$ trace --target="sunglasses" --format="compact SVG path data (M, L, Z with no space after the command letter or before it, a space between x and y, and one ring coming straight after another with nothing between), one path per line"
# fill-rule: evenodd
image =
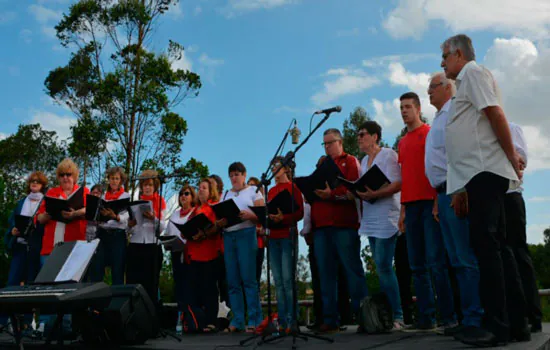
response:
M60 178L67 177L71 177L72 175L72 173L60 173L59 176Z
M356 135L360 138L362 138L368 133L366 132L360 132Z
M32 184L40 184L40 181L36 179L34 179L29 182Z
M180 194L181 195L188 196L192 194L188 191L186 191Z

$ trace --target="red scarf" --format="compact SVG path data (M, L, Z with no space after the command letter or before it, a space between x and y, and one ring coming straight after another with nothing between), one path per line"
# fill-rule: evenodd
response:
M106 191L105 196L105 200L108 201L117 200L124 192L124 188L121 186L117 192L113 192L109 190Z
M48 191L48 196L56 198L60 198L67 199L68 197L60 185L57 187L53 188ZM73 191L72 189L71 194L75 192L75 191L80 187L76 184L73 185Z
M180 210L180 218L185 216L189 214L189 213L196 208L192 207L191 208L184 210L182 207Z
M156 191L152 196L148 196L143 194L139 195L141 200L151 201L154 211L156 217L157 217L160 221L161 217L162 210L166 209L166 203L164 199L165 198L160 197L158 193ZM161 200L161 207L159 210L159 197Z

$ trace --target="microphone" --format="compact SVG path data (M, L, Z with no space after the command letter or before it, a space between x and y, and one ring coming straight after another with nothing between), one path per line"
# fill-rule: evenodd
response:
M295 119L294 123L294 127L293 128L289 130L289 132L292 137L292 144L294 144L295 145L299 143L299 138L301 134L301 132L299 128L297 126L297 122Z
M341 112L342 108L341 106L337 106L330 108L322 110L320 110L313 113L315 114L327 114L327 115L334 112Z

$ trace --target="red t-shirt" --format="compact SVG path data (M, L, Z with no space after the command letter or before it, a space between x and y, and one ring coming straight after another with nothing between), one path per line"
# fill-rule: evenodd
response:
M281 227L275 228L270 229L270 239L286 238L290 237L290 228L293 223L296 223L303 218L304 213L303 208L303 198L301 193L296 185L292 186L290 182L287 183L283 183L277 184L268 191L268 201L272 199L278 195L281 191L287 190L291 195L294 194L294 198L298 206L295 208L295 212L292 214L284 214ZM295 189L292 192L292 187Z
M187 241L187 255L189 261L199 261L204 262L211 261L217 258L220 250L219 234L200 241ZM203 204L195 210L195 211L192 215L193 217L202 213L213 223L217 220L213 210L209 204Z
M425 143L427 135L430 129L430 125L424 124L414 130L407 133L400 141L398 147L398 161L401 167L402 178L401 199L401 204L421 200L434 200L436 196L436 191L431 186L425 174Z

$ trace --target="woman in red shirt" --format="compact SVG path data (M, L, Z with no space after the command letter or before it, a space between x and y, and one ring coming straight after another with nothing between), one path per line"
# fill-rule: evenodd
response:
M268 215L274 224L270 229L269 239L268 243L270 251L269 258L276 289L279 321L280 326L289 330L293 325L294 311L293 282L293 237L290 236L291 232L295 235L297 232L296 223L303 218L303 200L302 195L297 186L291 183L289 176L290 169L286 167L282 167L274 176L276 185L269 190L268 195L268 200L271 200L280 193L286 190L293 195L297 205L292 214L283 214L279 209L277 214ZM272 164L273 173L281 166L283 157L276 157Z
M198 193L199 205L192 215L192 217L202 213L214 224L203 231L199 231L187 245L187 260L189 261L188 284L192 288L189 292L189 304L194 307L204 308L207 327L202 331L207 332L217 332L216 324L219 305L218 300L217 277L217 259L219 255L220 240L219 231L215 224L216 217L211 206L219 201L219 195L217 189L217 185L213 179L208 178L200 180Z
M256 264L257 266L256 277L258 285L260 288L260 283L265 255L266 239L265 230L261 224L257 224L256 227L257 240L258 244L258 249L256 257ZM259 179L255 177L249 177L247 184L250 186L262 187ZM260 192L265 196L263 188L260 188Z
M51 217L46 211L45 201L42 202L37 217L38 222L45 225L41 255L42 262L50 255L55 245L60 242L67 242L86 239L86 230L87 222L84 217L86 210L86 194L90 194L88 188L84 188L83 197L84 195L84 207L77 210L63 211L62 214L67 223L54 220ZM46 196L50 197L66 199L73 193L79 189L77 182L79 175L79 170L77 166L71 159L67 158L62 161L58 166L56 172L57 178L60 185L47 191Z

